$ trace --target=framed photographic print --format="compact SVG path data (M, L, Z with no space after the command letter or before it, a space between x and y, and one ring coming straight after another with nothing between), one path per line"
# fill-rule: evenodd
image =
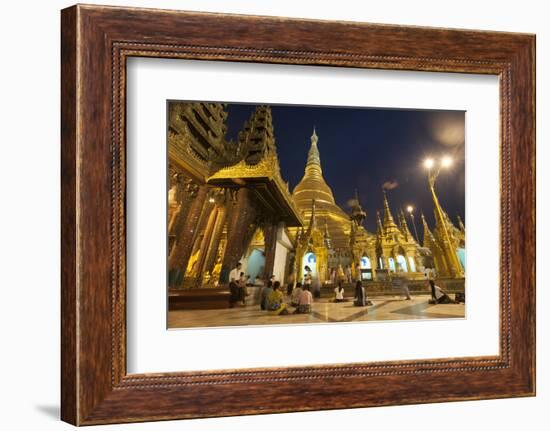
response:
M344 408L535 395L535 53L534 35L79 5L62 10L62 420L79 425Z

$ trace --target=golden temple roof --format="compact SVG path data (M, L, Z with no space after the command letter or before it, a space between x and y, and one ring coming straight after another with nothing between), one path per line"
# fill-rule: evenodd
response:
M267 214L277 214L289 226L303 226L302 217L291 196L288 185L282 178L277 154L272 122L271 109L267 106L258 106L255 110L246 124L244 130L239 133L238 150L240 161L234 164L220 169L207 178L207 184L214 186L239 188L244 186L254 191L258 199L259 204L263 206Z

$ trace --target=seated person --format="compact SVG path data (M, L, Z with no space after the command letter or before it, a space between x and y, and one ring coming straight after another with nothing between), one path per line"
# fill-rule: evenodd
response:
M291 305L294 307L298 307L301 294L303 290L302 289L302 283L298 282L292 292L291 297Z
M362 306L362 307L367 305L367 299L364 287L363 288L362 283L361 281L357 281L356 283L355 294L354 306Z
M346 301L344 297L344 289L341 282L338 282L338 286L334 289L335 295L334 302L344 302Z
M431 289L431 295L432 297L429 303L434 304L447 304L456 303L448 295L447 293L443 291L440 287L435 285L435 281L430 278L429 282Z
M297 309L296 308L295 313L302 314L306 314L311 312L311 305L313 301L313 297L309 289L308 285L304 286L302 292L301 292Z
M288 314L288 310L286 308L286 304L284 303L284 299L283 294L280 289L280 282L276 280L273 284L273 288L267 297L267 310L277 315L281 315Z
M266 287L262 288L260 295L260 304L261 310L266 310L267 304L267 300L268 296L272 293L273 289L272 288L272 283L273 282L269 281Z
M264 284L261 278L257 275L254 280L253 286L259 286L261 287L265 285Z
M245 285L246 283L244 275L244 272L240 272L239 283L238 281L239 293L239 300L244 306L245 304L246 296L248 296L247 290Z

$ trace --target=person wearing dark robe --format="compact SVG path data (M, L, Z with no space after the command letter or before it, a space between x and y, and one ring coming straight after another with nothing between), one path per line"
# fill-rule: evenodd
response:
M429 282L431 290L431 294L432 298L429 303L438 304L450 304L455 303L448 295L447 293L443 291L440 287L435 285L435 281L431 279L430 278Z
M367 299L364 288L361 281L357 281L356 283L355 292L355 296L354 305L363 307L367 305Z

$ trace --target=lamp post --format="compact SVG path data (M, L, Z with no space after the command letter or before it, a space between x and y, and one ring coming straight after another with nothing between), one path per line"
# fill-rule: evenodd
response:
M437 217L440 222L444 236L444 239L447 244L449 249L448 255L450 266L451 275L456 276L462 276L461 265L456 254L456 251L452 249L452 244L443 212L435 192L435 182L442 169L448 168L452 165L453 161L449 156L444 156L438 165L435 160L430 157L424 161L424 165L428 172L428 180L429 186L433 199Z
M410 216L412 223L415 235L415 238L418 243L419 243L419 239L415 221L414 216L414 207L410 205L408 205L406 209Z

